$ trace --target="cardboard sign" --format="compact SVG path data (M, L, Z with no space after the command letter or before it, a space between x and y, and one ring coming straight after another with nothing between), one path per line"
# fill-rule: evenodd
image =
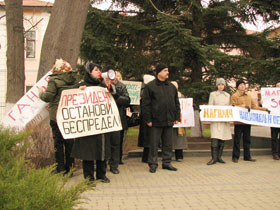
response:
M117 106L114 99L107 89L97 86L92 87L88 87L84 90L76 89L70 89L62 91L62 92L57 112L57 123L62 134L65 139L75 138L80 137L105 133L109 132L122 130L122 125Z
M48 104L39 99L39 94L38 89L42 87L46 90L47 85L48 81L48 77L51 73L51 71L49 71L46 75L39 80L25 95L21 98L3 118L2 121L2 125L5 127L10 127L20 129L24 129L28 124L28 126L32 126L38 124L43 120L47 118L49 114L48 109Z
M201 108L200 117L201 121L218 122L232 122L234 121L243 123L247 124L263 126L270 127L280 127L280 117L279 115L267 114L269 113L265 111L255 110L251 109L250 112L245 108L234 106L219 106L207 105L204 105L200 106L200 110Z
M280 113L280 88L261 88L261 96L263 103L262 102L263 107L264 107L268 108L271 112L271 114L276 114Z
M180 122L177 124L172 127L194 127L194 115L193 102L193 98L179 98L180 106L181 110L180 117Z
M140 95L142 82L130 81L120 81L125 84L131 100L130 104L133 105L140 105Z

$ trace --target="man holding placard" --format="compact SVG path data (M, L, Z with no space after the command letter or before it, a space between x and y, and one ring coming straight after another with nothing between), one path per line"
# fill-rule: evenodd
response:
M244 159L246 161L257 161L251 157L250 150L251 140L250 136L251 130L251 125L247 124L239 124L235 123L234 128L234 141L232 159L233 162L236 163L238 162L240 155L240 143L241 137L243 134L243 139ZM246 87L245 82L242 78L236 82L236 86L237 90L231 97L231 105L246 108L249 112L251 108L254 109L266 111L270 111L267 108L259 107L255 104L250 95L246 92Z

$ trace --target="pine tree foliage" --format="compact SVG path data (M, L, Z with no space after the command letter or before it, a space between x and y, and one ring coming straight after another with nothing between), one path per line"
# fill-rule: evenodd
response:
M73 209L78 204L82 202L81 197L81 193L88 189L85 180L73 186L67 186L67 181L70 177L64 177L59 174L53 174L52 171L54 170L55 166L40 169L36 169L28 162L24 158L25 151L29 145L28 145L26 140L30 132L21 132L17 134L9 130L0 129L0 194L0 209L11 210L20 209L24 209L28 210L33 209Z
M249 85L260 85L273 84L279 77L279 59L280 55L279 38L275 40L267 38L270 30L254 34L247 34L240 22L255 22L259 15L266 21L279 21L279 3L273 1L274 8L267 6L272 1L246 0L233 1L229 0L210 0L207 5L202 5L202 0L169 0L165 1L153 0L114 0L125 8L129 4L133 4L139 10L133 15L125 15L120 12L100 11L92 9L89 13L81 47L81 55L84 60L91 60L118 69L122 72L125 79L133 79L140 80L142 74L148 72L153 69L156 63L161 62L168 64L170 72L170 79L179 81L179 90L189 97L193 97L197 104L207 102L210 90L212 91L217 77L223 77L228 80L243 78L249 81Z

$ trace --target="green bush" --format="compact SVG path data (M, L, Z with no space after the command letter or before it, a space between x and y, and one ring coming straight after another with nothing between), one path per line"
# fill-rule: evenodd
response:
M24 156L26 149L30 146L27 142L27 138L31 134L30 131L20 132L16 134L13 131L0 128L0 205L0 209L10 210L21 209L31 210L36 209L59 209L63 210L73 209L78 204L82 203L84 200L81 199L81 193L89 189L86 179L77 184L70 186L67 183L69 177L64 177L60 174L53 174L54 165L45 168L37 169L34 166L30 161L25 160Z

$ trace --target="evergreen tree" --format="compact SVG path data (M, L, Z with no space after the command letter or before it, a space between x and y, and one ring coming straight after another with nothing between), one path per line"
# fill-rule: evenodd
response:
M279 3L274 3L275 7L271 9L266 5L271 1L260 1L248 0L232 1L228 0L220 1L209 1L208 5L202 5L202 0L169 0L165 1L153 0L114 0L124 7L131 3L139 10L132 15L124 15L119 12L100 11L92 9L89 13L85 30L81 51L82 59L91 60L101 63L106 66L112 66L119 69L124 75L124 79L140 79L142 73L146 73L153 68L158 61L168 64L170 68L170 79L179 81L180 89L187 97L193 97L195 102L199 104L207 102L209 94L213 89L214 80L218 77L223 77L227 80L243 78L248 80L251 85L262 85L274 83L279 74L279 44L274 40L267 39L269 30L262 33L248 35L240 22L253 22L257 19L257 15L261 15L265 21L279 21Z

